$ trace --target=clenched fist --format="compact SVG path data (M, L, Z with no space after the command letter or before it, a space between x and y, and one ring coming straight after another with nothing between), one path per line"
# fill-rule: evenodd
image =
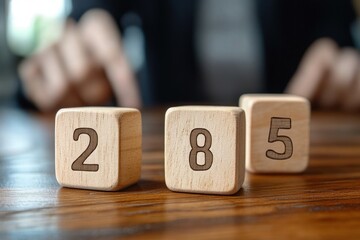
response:
M114 22L110 15L102 10L89 10L81 19L78 24L70 20L67 22L62 35L58 42L47 48L40 51L22 62L19 66L19 72L26 96L42 111L54 111L61 107L79 106L86 105L102 105L107 103L114 96L119 106L134 107L138 108L141 107L141 99L136 80L122 49L121 39Z
M333 108L349 111L356 111L360 110L360 58L359 54L355 49L349 48L340 49L335 42L329 39L319 39L308 49L295 75L287 87L286 92L306 97L316 106L327 109Z

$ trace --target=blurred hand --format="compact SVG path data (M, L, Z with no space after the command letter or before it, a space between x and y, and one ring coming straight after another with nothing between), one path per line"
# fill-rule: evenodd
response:
M286 92L292 94L299 95L307 98L316 106L323 108L335 108L343 110L352 111L360 110L360 60L358 52L354 49L350 48L339 49L335 42L329 39L319 39L308 49L296 73L287 87Z
M119 106L134 107L138 108L141 107L141 100L137 84L132 71L122 49L120 37L115 24L109 14L102 10L89 10L81 19L77 25L71 19L67 23L61 38L56 44L35 54L21 63L19 67L19 73L27 96L41 111L52 111L62 107L89 105L102 105L110 101L113 93Z

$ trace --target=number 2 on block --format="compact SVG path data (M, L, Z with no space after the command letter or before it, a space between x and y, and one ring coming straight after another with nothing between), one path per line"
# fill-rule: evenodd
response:
M84 164L85 161L96 148L98 144L98 136L95 130L90 128L78 128L74 130L73 139L78 142L79 137L81 134L85 134L89 136L90 138L88 147L85 150L72 164L71 169L74 171L94 171L94 172L98 171L100 165L96 164Z
M284 118L272 117L271 119L269 135L268 140L269 143L271 143L279 141L283 143L285 148L284 152L283 153L279 153L275 151L270 149L266 151L266 156L271 159L276 160L284 160L288 159L292 156L293 152L293 144L291 138L287 136L282 135L278 135L279 129L291 129L291 119L289 118Z

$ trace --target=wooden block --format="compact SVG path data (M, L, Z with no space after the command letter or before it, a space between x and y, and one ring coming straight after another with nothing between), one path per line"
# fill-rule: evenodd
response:
M141 155L142 151L141 146L142 131L141 126L141 115L138 110L129 108L101 107L84 107L82 108L69 108L59 110L56 116L55 137L55 156L56 178L60 185L67 187L112 191L119 190L137 182L140 177L141 167Z
M307 99L296 96L281 94L247 94L240 97L239 106L244 109L246 113L247 123L246 128L246 169L252 172L261 173L295 173L304 171L308 166L309 146L310 105Z
M186 106L181 107L174 107L167 110L165 120L165 181L168 188L173 191L229 195L237 192L243 184L245 168L244 152L245 144L245 115L244 111L237 107Z

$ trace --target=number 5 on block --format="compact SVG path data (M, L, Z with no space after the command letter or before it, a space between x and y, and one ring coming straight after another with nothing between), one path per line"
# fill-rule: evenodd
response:
M135 109L125 108L101 108L89 107L87 108L73 108L63 109L58 112L56 116L55 137L55 158L56 176L57 180L62 186L69 187L110 191L116 191L137 182L140 177L141 163L141 116L139 111Z
M246 156L246 167L248 171L259 173L295 173L304 171L308 165L309 145L310 103L304 98L295 96L280 94L247 94L241 96L239 105L245 110L247 119Z

